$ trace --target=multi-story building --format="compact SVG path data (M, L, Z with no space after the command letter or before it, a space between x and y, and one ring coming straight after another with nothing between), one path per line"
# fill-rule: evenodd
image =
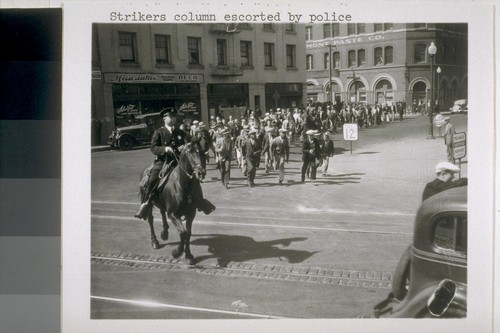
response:
M460 98L467 98L467 47L468 43L467 24L393 23L348 23L344 24L329 23L325 24L306 25L306 49L307 89L308 101L328 102L332 101L361 102L370 104L405 101L409 107L415 101L425 103L431 101L431 87L433 87L434 95L440 107L450 107L453 101ZM435 56L430 56L428 48L433 41L437 49ZM431 74L431 59L434 58L433 69ZM434 86L430 84L434 77ZM330 57L332 60L330 69Z
M92 75L92 117L102 123L101 142L105 142L107 136L121 122L126 121L127 115L157 112L165 108L175 108L182 118L208 121L210 116L222 113L229 108L248 108L264 112L269 108L301 106L306 103L305 29L303 25L286 24L93 24Z

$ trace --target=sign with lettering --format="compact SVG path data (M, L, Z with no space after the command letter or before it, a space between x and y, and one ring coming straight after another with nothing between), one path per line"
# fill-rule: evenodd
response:
M104 82L107 83L203 83L204 79L203 74L158 74L136 73L104 73Z
M452 146L453 154L454 159L461 159L465 157L466 155L466 133L464 132L459 132L461 133L457 133L453 134L453 142Z
M329 47L329 45L335 46L340 45L345 45L360 44L369 42L382 41L385 39L383 35L377 34L378 35L373 35L365 37L354 37L340 38L336 38L330 41L318 42L306 42L306 48L309 49Z

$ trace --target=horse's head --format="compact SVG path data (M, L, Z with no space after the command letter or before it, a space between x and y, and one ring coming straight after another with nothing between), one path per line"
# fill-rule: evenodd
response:
M196 141L192 141L184 146L181 152L181 159L180 157L181 163L185 163L184 167L190 176L196 177L197 179L201 179L201 177L204 172L205 171L201 165L201 153L202 155L200 144Z

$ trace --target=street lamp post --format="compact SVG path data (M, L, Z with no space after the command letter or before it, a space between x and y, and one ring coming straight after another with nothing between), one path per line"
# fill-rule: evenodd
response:
M431 77L430 100L431 98L429 117L429 133L427 137L427 139L435 139L434 135L433 134L433 113L435 101L434 100L434 86L433 88L434 82L434 57L437 51L437 49L433 41L430 45L428 48L428 52L431 58Z
M329 83L330 101L333 108L333 99L332 76L332 46L333 45L329 44Z
M438 75L437 84L437 96L436 101L437 99L437 105L438 107L437 112L439 112L439 106L441 105L440 94L440 79L441 69L438 65L438 67L436 71Z

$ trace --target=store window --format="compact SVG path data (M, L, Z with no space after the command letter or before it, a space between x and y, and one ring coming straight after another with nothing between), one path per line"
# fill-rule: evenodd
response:
M294 45L286 45L286 67L289 68L295 68L296 66L296 46Z
M168 35L155 35L155 46L156 60L157 64L171 64L170 57L170 36Z
M252 45L251 41L240 41L240 47L241 65L244 66L251 66L253 65L252 54Z
M119 32L119 41L120 59L121 63L137 63L136 54L136 34L128 32Z
M359 81L355 81L351 86L349 90L349 101L351 102L358 103L366 103L366 88L363 83Z
M223 39L217 39L217 65L220 66L226 66L227 64L227 40Z
M306 55L306 70L312 70L314 69L313 62L313 55L312 55L308 54L310 55Z
M265 67L274 67L274 43L264 43L264 61Z
M201 64L201 58L200 54L201 44L201 38L195 37L188 37L188 48L189 60L189 64Z
M422 63L426 62L426 55L427 45L422 43L418 43L420 44L415 44L414 49L414 63Z

